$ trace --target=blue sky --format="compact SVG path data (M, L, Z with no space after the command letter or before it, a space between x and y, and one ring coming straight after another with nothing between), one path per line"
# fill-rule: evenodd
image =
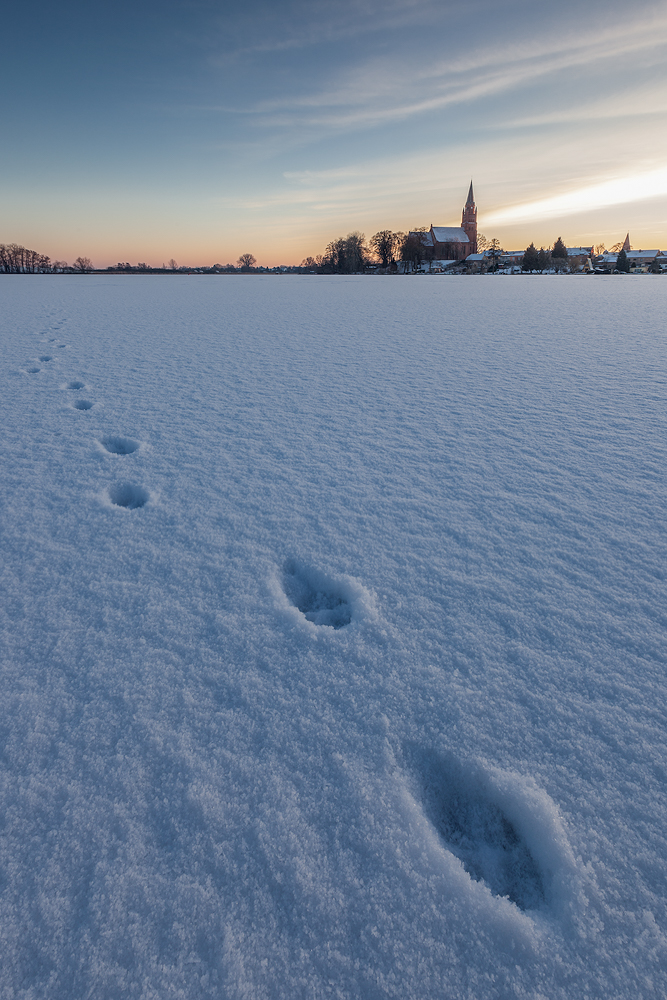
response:
M0 81L2 85L0 242L17 241L63 260L85 253L100 267L121 259L159 264L171 257L192 264L235 261L241 252L251 252L264 264L297 262L347 231L403 230L421 224L458 224L470 177L474 179L481 231L511 248L551 242L561 234L569 244L618 241L630 230L633 246L667 246L667 2L653 0L540 3L439 0L226 3L207 0L52 4L39 0L28 7L5 8L0 46Z

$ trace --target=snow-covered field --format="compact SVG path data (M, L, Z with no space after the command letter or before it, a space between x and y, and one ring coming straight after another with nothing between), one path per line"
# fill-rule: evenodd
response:
M667 280L575 277L487 278L2 276L1 399L0 998L61 1000L332 998L447 1000L660 997L667 991L666 641L667 637Z

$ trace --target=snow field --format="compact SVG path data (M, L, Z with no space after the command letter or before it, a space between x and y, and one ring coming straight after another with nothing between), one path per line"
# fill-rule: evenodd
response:
M15 277L2 280L2 554L0 617L4 698L0 707L0 995L11 997L622 997L665 993L665 386L665 284L570 277L521 279Z

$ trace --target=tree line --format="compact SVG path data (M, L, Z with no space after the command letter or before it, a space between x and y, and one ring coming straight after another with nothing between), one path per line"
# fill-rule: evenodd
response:
M417 255L428 250L419 240L415 240L408 234L384 230L374 234L367 242L363 233L356 231L332 240L327 246L323 254L304 258L301 263L301 268L308 270L316 270L320 273L357 273L370 266L377 265L386 268L396 264L397 260L402 260L404 251L408 243L419 243L421 248L412 248Z
M367 241L364 234L356 231L331 241L323 254L305 258L301 263L301 268L315 270L321 273L357 273L369 267L395 270L400 261L412 269L418 269L424 263L435 259L437 249L423 240L428 230L423 225L407 233L383 230L376 233ZM485 251L493 267L502 251L498 239L488 239L480 233L477 240L479 252Z
M81 273L93 270L92 261L86 257L77 257L73 264L69 265L66 261L51 260L48 256L14 243L5 245L0 243L0 273Z

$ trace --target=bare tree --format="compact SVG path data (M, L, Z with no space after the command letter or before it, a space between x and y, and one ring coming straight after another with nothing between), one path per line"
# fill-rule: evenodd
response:
M168 268L172 270L173 271L177 270L178 266L176 260L172 258L168 261Z
M427 261L433 259L433 248L426 241L426 231L425 227L419 227L414 230L408 232L403 239L400 250L400 259L407 264L414 270L419 268L423 261Z
M398 235L388 230L383 230L373 235L369 241L369 246L380 260L381 266L385 268L394 261L394 256L399 244L399 239Z
M91 260L87 257L83 257L79 256L75 260L73 264L73 268L77 271L84 273L89 272L93 269L93 265Z
M365 243L364 234L357 231L351 233L346 237L341 237L333 241L327 246L322 262L323 269L328 273L354 273L362 271L368 262L368 249Z
M0 244L0 273L43 273L50 272L53 268L49 257L19 245L13 243L8 245Z
M256 258L252 254L248 253L244 253L238 258L237 263L242 270L250 270L256 263Z

